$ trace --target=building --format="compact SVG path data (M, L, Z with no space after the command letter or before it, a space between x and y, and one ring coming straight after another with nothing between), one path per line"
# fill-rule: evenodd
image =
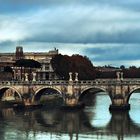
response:
M25 52L23 51L23 47L19 46L17 46L16 49L16 51L12 53L0 53L0 71L2 72L5 66L8 66L13 68L13 79L16 80L25 80L25 75L23 76L21 76L21 72L20 68L14 66L14 64L17 60L22 59L32 59L41 63L41 68L39 69L34 70L35 75L37 80L44 80L57 79L57 78L56 74L55 74L50 62L53 56L57 55L59 52L58 53L58 49L55 48L55 49L48 52Z

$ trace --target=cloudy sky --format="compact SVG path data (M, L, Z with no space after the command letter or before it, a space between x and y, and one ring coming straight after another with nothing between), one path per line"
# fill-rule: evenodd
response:
M127 66L133 65L140 66L140 0L0 0L0 52L6 52L15 51L15 47L18 45L22 45L24 47L24 51L47 51L54 48L54 47L58 48L60 53L69 55L74 54L80 54L88 56L92 61L94 65L106 65L119 66L123 64Z

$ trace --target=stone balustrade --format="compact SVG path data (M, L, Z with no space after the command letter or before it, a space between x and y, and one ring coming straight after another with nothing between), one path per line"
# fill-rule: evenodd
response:
M123 81L119 81L115 79L98 79L94 80L84 80L74 81L70 81L74 84L87 85L112 85L123 84L121 85L127 84L131 85L136 84L140 84L140 79L124 79ZM57 85L61 84L59 85L65 84L63 85L68 84L69 84L69 81L67 80L54 80L38 81L16 81L13 80L9 81L0 81L0 85L20 85L18 84L23 85L31 84L35 85L33 84L39 85L37 84L41 85L39 84L45 85L43 84L50 85Z

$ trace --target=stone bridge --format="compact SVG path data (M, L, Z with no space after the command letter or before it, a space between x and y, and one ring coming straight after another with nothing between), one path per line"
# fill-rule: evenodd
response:
M98 79L94 80L88 80L82 81L74 80L76 81L70 80L67 81L63 80L41 81L0 81L0 96L2 100L4 95L9 89L8 95L5 96L12 96L15 98L19 98L17 99L21 101L26 105L32 105L37 104L39 103L39 99L41 95L46 89L50 89L54 92L58 94L60 94L63 99L65 104L69 106L74 106L78 104L79 104L79 100L82 95L87 93L87 91L92 90L93 93L100 92L106 92L110 98L112 103L110 106L110 109L130 109L129 100L130 97L132 93L139 90L140 88L140 79ZM25 101L24 96L24 95L28 95L28 96Z

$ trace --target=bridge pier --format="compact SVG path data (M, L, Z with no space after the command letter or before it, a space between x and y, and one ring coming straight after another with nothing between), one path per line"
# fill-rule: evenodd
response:
M125 91L121 89L123 88L120 88L119 93L118 95L118 90L116 90L116 92L112 98L112 104L110 105L109 110L130 110L130 105L127 101L127 97L124 92Z
M75 84L74 86L72 81L68 86L67 88L67 92L65 96L65 105L68 106L77 106L78 104L78 99L79 95L78 97L79 89Z
M70 71L69 76L69 85L67 87L67 92L65 94L65 106L68 108L74 108L72 107L77 108L81 107L81 104L79 102L79 95L81 87L79 86L78 81L78 73L75 73L75 77L74 82L72 78L72 74Z
M79 105L78 104L78 100L73 96L67 96L65 100L65 105L67 106L71 106L71 107Z
M123 79L124 81L123 76L123 72L118 71L116 74L117 74L117 79L116 83L113 88L113 89L110 90L111 97L112 103L109 108L109 110L130 110L130 105L127 101L127 95L129 92L129 87L125 84L123 84Z
M116 104L111 104L109 108L110 111L116 110L120 111L118 110L130 110L130 104L124 104L120 105Z

